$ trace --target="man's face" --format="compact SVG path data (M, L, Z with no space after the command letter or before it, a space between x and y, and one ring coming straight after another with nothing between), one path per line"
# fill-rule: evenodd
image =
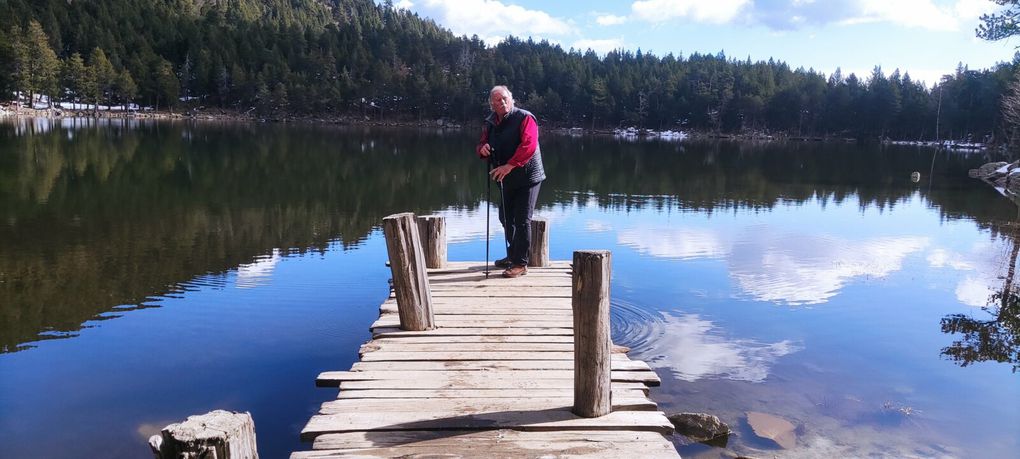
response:
M513 99L506 93L502 91L496 91L490 95L490 108L500 117L504 116L513 108Z

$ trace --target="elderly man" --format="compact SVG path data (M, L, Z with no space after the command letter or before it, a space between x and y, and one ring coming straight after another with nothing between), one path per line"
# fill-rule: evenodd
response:
M481 137L476 150L479 157L491 161L493 167L490 172L491 179L501 183L501 203L498 217L504 228L508 247L506 257L495 262L496 267L505 268L503 276L511 279L527 274L531 239L531 220L541 183L546 178L538 140L538 127L533 113L515 107L512 94L506 86L494 86L490 92L489 102L492 112L485 119Z

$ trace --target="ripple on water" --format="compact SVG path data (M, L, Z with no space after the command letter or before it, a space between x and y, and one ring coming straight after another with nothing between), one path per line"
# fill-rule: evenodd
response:
M723 328L696 314L685 314L675 315L665 312L651 312L641 306L624 301L613 300L611 311L612 322L611 329L614 342L631 348L632 355L648 362L651 366L668 370L677 379L688 381L712 378L754 382L761 382L765 380L775 362L781 357L801 350L800 345L788 340L771 343L765 343L750 339L729 337Z

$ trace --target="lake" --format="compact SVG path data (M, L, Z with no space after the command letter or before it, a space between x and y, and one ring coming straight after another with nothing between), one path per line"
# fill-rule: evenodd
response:
M273 458L304 448L297 434L321 403L336 393L313 385L320 371L349 369L389 289L381 218L403 211L447 216L450 260L481 260L485 257L486 167L473 156L474 129L450 132L252 124L72 120L8 120L0 124L0 458L148 457L146 439L167 424L218 408L252 412L262 457ZM613 251L612 307L613 339L655 368L663 383L650 393L666 412L714 413L734 429L726 449L755 457L1008 457L1020 452L1019 307L1011 276L1018 241L1017 206L980 181L966 177L969 169L998 158L993 154L840 143L743 143L639 141L546 135L541 139L547 174L536 212L549 220L551 258L569 260L576 249L607 249ZM785 451L753 434L745 419L749 410L780 416L797 425L797 447ZM726 450L675 438L684 457L722 457ZM502 245L500 230L492 217L492 253Z

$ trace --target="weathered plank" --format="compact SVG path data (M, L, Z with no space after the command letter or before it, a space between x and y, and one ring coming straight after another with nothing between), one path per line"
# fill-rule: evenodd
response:
M540 410L528 410L452 415L447 412L425 412L367 413L353 412L313 416L301 432L301 437L306 441L325 433L374 430L477 429L513 428L517 430L535 431L600 429L605 430L641 430L671 434L674 427L661 411L627 411L611 412L601 417L585 418L573 414L568 407Z
M383 399L339 399L323 403L319 412L321 414L335 414L349 412L402 412L411 411L472 413L501 412L519 410L540 410L554 408L569 408L572 403L572 397L532 397L521 400L505 398L490 399L424 399L405 398ZM657 409L655 402L643 395L633 394L614 398L613 403L613 411L653 411Z
M486 389L385 389L363 390L348 390L340 391L337 396L338 399L390 398L407 398L424 399L447 398L476 399L488 399L503 398L520 400L532 397L573 397L573 388L555 388L553 389L502 389L498 390ZM648 387L641 384L641 387L629 386L625 388L616 388L612 390L613 397L634 396L648 395Z
M530 336L548 335L573 336L572 328L519 327L469 327L461 328L440 326L435 330L424 332L401 330L397 327L379 327L372 330L374 337L395 337L418 336Z
M676 453L670 441L660 433L637 431L588 431L532 432L501 429L478 431L420 431L353 432L326 434L317 437L313 447L320 451L295 453L291 459L342 457L384 457L430 455L439 452L450 457L468 457L515 458L554 457L619 458L622 450L643 458L677 458Z
M352 371L405 371L452 370L450 369L484 371L507 370L573 370L573 360L513 360L509 361L495 360L476 360L474 361L451 361L447 362L435 361L392 361L370 362L357 362L352 365ZM645 361L624 359L611 359L611 371L652 371Z
M573 343L439 343L428 344L420 343L405 344L401 343L384 343L370 342L360 347L360 353L381 351L398 352L437 352L460 351L480 351L545 352L571 352Z
M462 381L478 375L498 375L504 378L509 374L513 378L555 379L572 380L574 374L572 370L519 370L498 372L490 371L466 370L447 370L443 371L431 370L370 370L366 371L332 371L320 373L316 380L316 385L324 387L338 387L341 381L356 381L389 380L401 381L408 380L428 380L441 378L452 381ZM659 385L659 378L653 371L611 371L612 381L627 382L639 382L650 385Z
M488 327L511 327L532 328L543 327L572 328L572 321L562 318L552 318L545 320L519 316L509 316L505 317L473 320L469 319L448 319L436 322L436 325L445 328L465 328ZM396 327L400 326L399 317L382 317L371 325L370 329Z
M485 267L484 263L477 261L450 261L444 269L431 269L428 271L430 276L434 273L455 272L473 272L484 271ZM550 261L548 266L542 268L549 272L558 270L567 271L571 269L569 261L561 260Z
M418 344L473 343L572 343L574 339L570 336L548 335L531 336L531 335L517 336L485 335L452 336L408 336L396 338L377 338L370 342L383 345L388 344Z

